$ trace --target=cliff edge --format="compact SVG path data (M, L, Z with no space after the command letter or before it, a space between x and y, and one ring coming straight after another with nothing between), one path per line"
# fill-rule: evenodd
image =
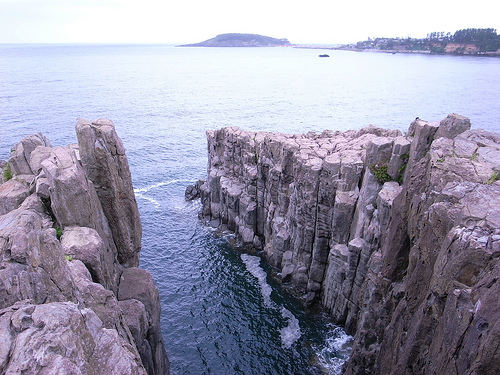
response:
M278 269L282 279L303 293L308 304L318 301L330 312L333 319L354 336L353 349L344 374L500 374L500 262L500 134L470 129L470 120L454 113L440 122L413 121L404 137L400 132L370 127L356 131L312 133L297 135L245 131L232 127L208 132L208 178L187 190L188 199L200 194L203 205L201 214L210 224L236 232L241 242L261 249L270 263Z
M2 163L4 172L0 182L0 333L0 374L138 374L161 375L170 373L159 324L160 314L159 296L151 275L138 267L142 230L125 149L110 120L87 121L79 120L75 127L79 144L54 148L42 133L26 137L15 146L7 163Z

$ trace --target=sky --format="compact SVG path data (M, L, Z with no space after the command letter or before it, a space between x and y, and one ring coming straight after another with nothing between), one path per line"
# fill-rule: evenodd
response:
M422 38L434 31L454 32L466 28L495 28L500 33L500 20L497 10L492 9L492 0L421 0L417 2L402 2L398 0L301 0L250 0L243 2L230 0L0 0L0 43L126 43L171 44L196 43L224 33L253 33L279 38L287 38L292 44L326 44L351 43L376 37L405 37Z

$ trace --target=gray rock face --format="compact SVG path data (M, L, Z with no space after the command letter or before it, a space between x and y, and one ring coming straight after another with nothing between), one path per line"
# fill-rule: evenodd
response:
M8 161L9 164L14 174L19 175L28 174L32 174L36 171L33 171L30 164L31 154L38 146L51 147L50 142L47 138L40 133L28 136L15 145L11 156Z
M0 349L0 373L5 374L121 374L147 375L143 367L139 366L140 360L136 351L132 345L124 343L122 338L113 330L104 328L100 320L91 309L79 308L76 304L69 302L56 302L41 304L34 304L24 301L4 309L0 310L0 329L2 333L2 343Z
M19 207L22 202L27 198L30 193L29 186L17 180L10 180L0 185L0 215L6 214L6 213Z
M6 374L169 374L169 364L164 348L159 325L160 311L158 292L149 274L137 268L124 268L138 261L140 245L140 223L133 223L130 229L123 228L131 217L108 220L107 215L125 215L130 212L139 220L135 199L129 198L133 193L131 179L123 149L117 154L115 150L121 143L111 122L99 121L105 125L107 138L96 141L100 146L99 157L108 161L92 167L95 175L106 175L104 168L111 168L112 176L106 180L106 189L121 193L122 201L107 197L101 198L78 158L78 147L51 148L43 135L28 137L15 147L9 160L14 175L12 179L0 185L0 333L0 374ZM126 287L128 274L139 274L143 281L135 280ZM102 201L113 208L106 213ZM121 230L112 229L119 221ZM124 244L130 245L119 256ZM127 292L125 297L119 295L124 288ZM117 178L116 170L122 170Z
M209 158L207 179L199 188L203 205L202 214L211 224L235 231L242 242L261 248L271 264L278 268L283 278L305 294L308 302L319 301L329 311L334 320L355 335L352 354L345 370L346 374L487 374L500 373L499 343L500 305L493 295L498 295L500 272L500 184L497 180L500 169L500 135L470 129L469 119L453 114L441 122L431 123L417 119L410 126L407 138L396 132L373 128L341 133L326 131L320 134L292 135L247 132L234 127L207 132Z
M166 360L166 355L161 334L160 321L160 302L159 295L151 275L145 270L134 267L125 269L121 276L118 298L121 304L122 308L131 308L131 312L130 317L127 321L136 341L144 365L148 371L148 373L161 374L168 372L169 363ZM136 324L137 321L142 322L142 324ZM138 319L129 319L136 316Z
M133 189L131 176L127 159L121 139L117 135L113 123L109 120L99 120L92 123L85 120L79 120L76 126L80 155L83 167L87 176L93 183L105 214L110 226L118 252L118 258L121 264L132 267L137 267L139 263L139 254L141 246L142 227Z

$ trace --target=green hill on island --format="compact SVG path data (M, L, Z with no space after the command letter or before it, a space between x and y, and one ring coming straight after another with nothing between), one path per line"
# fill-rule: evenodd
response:
M230 33L217 35L216 37L198 43L182 45L180 47L266 47L290 45L290 42L286 38L280 39L254 34Z

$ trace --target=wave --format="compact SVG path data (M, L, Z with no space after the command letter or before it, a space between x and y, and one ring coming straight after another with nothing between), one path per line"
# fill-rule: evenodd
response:
M161 205L158 201L152 198L145 195L136 193L136 198L140 198L145 200L153 204L157 208L159 208Z
M193 183L193 180L189 179L175 179L173 180L160 182L141 188L134 188L134 193L136 198L143 199L153 204L158 209L161 205L159 201L147 195L150 192L156 189L161 187L166 186L180 182Z
M249 272L258 280L265 305L270 308L279 309L278 305L271 301L271 296L272 288L267 282L267 275L260 265L261 260L259 257L246 254L241 254L241 258ZM280 330L280 335L283 348L290 348L301 336L301 332L299 322L292 312L281 305L281 311L282 317L288 321L288 325Z
M353 337L345 333L345 332L342 328L332 324L328 336L323 345L314 346L313 348L316 356L315 361L319 367L320 367L329 375L339 375L342 373L343 367L349 356L351 350Z
M289 349L301 336L301 332L299 322L297 318L287 309L283 307L281 312L283 317L288 320L288 325L280 330L280 334L283 347Z
M260 267L260 259L259 257L246 254L242 254L241 257L246 266L248 271L255 277L258 279L265 305L268 307L274 307L271 300L271 295L272 289L270 285L266 282L267 276L266 272Z
M157 188L164 186L170 185L179 182L191 182L192 184L193 180L191 179L175 179L173 180L161 182L142 188L134 188L134 193L145 193Z

